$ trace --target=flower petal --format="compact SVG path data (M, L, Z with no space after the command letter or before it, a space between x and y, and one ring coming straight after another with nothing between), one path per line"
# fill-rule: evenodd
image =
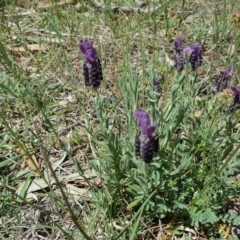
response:
M188 53L191 54L194 50L194 49L191 45L186 47L183 49L183 51Z
M155 131L157 127L157 125L155 122L154 124L149 126L146 128L144 133L148 136L152 136L152 135Z
M201 44L198 42L194 43L196 44L190 45L188 46L183 49L184 52L188 52L190 55L192 52L196 52L194 53L198 55L201 53Z

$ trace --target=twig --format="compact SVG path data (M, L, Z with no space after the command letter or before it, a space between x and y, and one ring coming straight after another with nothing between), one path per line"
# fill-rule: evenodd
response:
M111 5L110 8L112 11L116 11L128 13L130 12L143 13L152 13L158 10L162 7L162 4L159 4L158 6L147 9L145 7L145 9L138 7L133 7L121 6ZM103 10L108 9L107 7L98 1L96 0L91 0L91 3L97 8L99 8Z
M77 220L76 216L73 211L64 192L58 179L55 172L54 171L50 162L49 161L47 153L45 149L41 148L41 152L43 156L43 158L45 162L48 166L50 170L52 175L54 178L56 182L56 184L59 188L65 203L71 216L71 218L73 221L75 225L83 236L84 236L86 240L91 240L91 238L86 234L84 230L80 225Z

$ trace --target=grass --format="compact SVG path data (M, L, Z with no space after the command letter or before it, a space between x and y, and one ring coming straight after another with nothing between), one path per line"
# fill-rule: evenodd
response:
M167 239L172 237L222 239L234 237L233 232L240 223L239 214L236 210L239 200L239 179L237 175L239 167L239 110L232 114L227 111L233 96L226 91L214 93L215 76L230 66L234 66L234 72L229 85L239 86L239 48L240 44L239 19L234 15L238 1L154 1L145 7L162 4L159 10L149 13L111 11L111 2L119 6L134 6L134 1L105 1L106 10L98 9L88 1L69 1L63 5L58 1L40 1L34 5L33 1L5 1L5 5L1 6L0 33L0 98L1 102L0 119L0 205L2 210L0 214L0 239L33 239L38 236L47 239L87 239L83 232L92 239ZM160 148L150 165L146 164L134 155L134 139L138 132L132 113L137 108L143 108L158 125L157 133L160 140ZM83 59L79 50L80 39L92 39L102 63L104 80L99 90L95 91L85 87L82 72ZM198 41L203 45L203 65L192 73L187 63L182 73L177 73L173 66L173 40L180 35L184 38L184 47ZM153 78L164 75L162 101L157 101L153 87Z

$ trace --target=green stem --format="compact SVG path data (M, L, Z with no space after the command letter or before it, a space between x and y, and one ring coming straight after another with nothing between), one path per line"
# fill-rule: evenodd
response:
M148 164L145 163L145 178L146 176L145 183L145 191L148 196L148 187L149 173L149 168Z

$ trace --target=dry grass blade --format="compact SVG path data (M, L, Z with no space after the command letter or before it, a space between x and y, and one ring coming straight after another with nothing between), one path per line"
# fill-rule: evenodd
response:
M112 11L118 11L128 13L134 12L137 13L152 13L159 10L162 6L162 4L159 4L159 5L149 8L131 7L125 6L121 6L111 5L111 7L110 7ZM91 0L92 4L97 8L104 10L106 9L106 6L104 4L97 0Z
M59 6L69 4L75 4L76 2L76 0L61 0L57 2L46 1L42 1L38 2L37 7L37 8L41 9L43 8L47 8L55 6Z
M43 44L27 44L26 46L22 47L12 47L8 46L8 48L10 51L17 52L26 52L26 50L35 51L44 51L48 50L48 46L47 46Z
M58 179L48 159L47 153L45 149L41 149L41 152L43 156L43 158L45 162L48 166L54 179L55 179L56 183L60 190L62 196L70 214L72 219L74 223L77 228L85 238L85 239L90 240L92 240L91 239L80 225L78 222L76 217L70 205L66 196Z

